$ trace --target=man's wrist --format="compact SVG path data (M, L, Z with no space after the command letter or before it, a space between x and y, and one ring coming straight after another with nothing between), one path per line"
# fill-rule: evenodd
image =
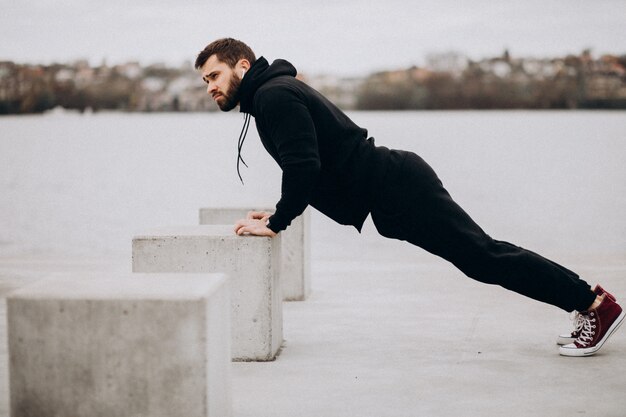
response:
M276 231L272 229L271 223L269 218L268 218L265 223L265 226L269 229L276 234L279 232L276 232Z

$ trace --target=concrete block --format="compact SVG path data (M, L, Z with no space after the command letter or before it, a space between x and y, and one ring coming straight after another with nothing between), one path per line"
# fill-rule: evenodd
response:
M222 274L141 274L65 273L46 278L12 292L7 298L11 417L72 417L125 416L167 417L176 416L219 417L232 416L230 366L230 293L226 277Z
M311 290L310 275L310 209L306 209L302 215L295 219L287 229L280 233L282 240L280 267L280 276L284 301L298 301L305 300L309 295ZM258 211L273 212L273 209L223 208L201 208L199 214L200 224L215 225L232 225L237 220L245 217L250 210Z
M202 225L152 229L133 238L133 272L222 272L229 275L231 290L232 358L236 361L265 361L274 360L282 343L282 295L278 273L280 250L280 237L275 238L235 235L231 226L216 226Z

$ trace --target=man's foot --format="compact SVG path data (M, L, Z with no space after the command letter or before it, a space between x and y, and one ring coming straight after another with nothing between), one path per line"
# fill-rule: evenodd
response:
M622 323L626 314L618 304L604 293L598 307L585 312L580 312L581 320L581 326L578 337L573 343L562 346L558 349L560 354L566 356L589 356L595 354L604 344L608 339L619 327Z
M569 334L562 334L557 337L557 345L563 345L573 343L579 336L583 321L582 320L581 313L577 311L573 311L571 318L574 326L574 330ZM611 294L605 290L598 284L593 288L593 292L600 297L602 294L606 294L611 300L616 301L615 297Z

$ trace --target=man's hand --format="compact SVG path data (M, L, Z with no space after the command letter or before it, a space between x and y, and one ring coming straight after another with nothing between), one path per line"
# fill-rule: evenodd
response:
M247 219L243 219L239 220L235 223L234 230L237 235L249 235L262 236L275 237L277 234L266 226L266 221L269 215L264 219L263 217L259 218Z
M267 221L272 214L272 213L265 212L249 211L246 218L248 220L258 219L260 220Z

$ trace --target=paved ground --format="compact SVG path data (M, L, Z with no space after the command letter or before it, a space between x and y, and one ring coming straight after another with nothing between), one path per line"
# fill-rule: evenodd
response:
M367 256L376 253L373 246L363 255L354 255L357 251L333 247L318 250L313 260L313 295L305 302L284 303L285 348L278 360L268 363L233 363L233 394L235 417L318 417L505 416L571 416L626 417L626 325L622 328L596 356L588 358L566 358L558 355L554 336L570 326L567 314L549 306L525 299L502 289L477 283L463 277L446 263L422 255L414 259L394 258L395 247L375 263ZM49 271L130 269L130 261L29 259L0 259L0 290L2 294ZM620 298L626 299L626 263L619 259L611 264L573 258L575 269L585 276L601 276L603 284ZM3 301L1 306L0 345L0 416L7 416L5 314ZM380 244L366 239L368 245Z
M325 265L317 274L315 294L305 303L290 303L284 306L286 349L274 364L234 364L235 416L240 417L314 417L501 416L626 416L626 331L622 328L597 356L588 358L566 358L558 355L554 339L559 331L568 328L567 316L551 307L528 301L498 288L488 287L461 278L446 266L422 265L373 269L366 264L361 268L351 265L347 271L336 265ZM626 294L626 267L603 271L606 284L620 294Z

